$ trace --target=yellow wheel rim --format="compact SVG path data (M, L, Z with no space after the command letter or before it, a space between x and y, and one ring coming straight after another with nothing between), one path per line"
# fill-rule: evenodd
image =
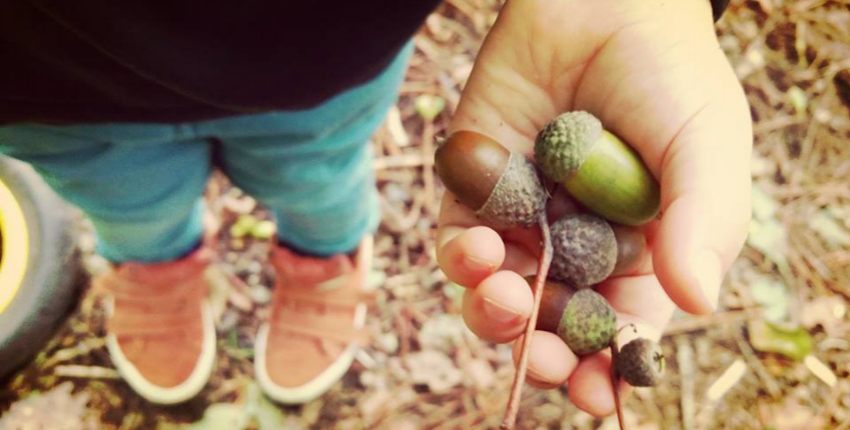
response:
M29 256L29 240L26 222L21 208L11 190L0 180L0 233L2 233L2 257L0 257L0 313L2 313L12 300L21 286L25 275Z

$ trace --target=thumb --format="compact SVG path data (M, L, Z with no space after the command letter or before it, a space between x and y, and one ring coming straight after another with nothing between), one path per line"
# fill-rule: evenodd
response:
M687 313L707 313L715 310L723 276L742 248L747 232L751 215L751 176L749 171L752 142L752 129L744 95L734 95L707 106L691 119L668 147L661 166L662 205L662 220L653 247L653 262L656 275L672 300Z

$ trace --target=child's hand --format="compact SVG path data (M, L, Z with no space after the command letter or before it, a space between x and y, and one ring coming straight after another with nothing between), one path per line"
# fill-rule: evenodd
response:
M646 337L658 338L676 306L693 313L707 313L715 309L721 278L743 246L750 216L750 157L752 142L751 118L743 92L716 40L709 0L508 0L480 53L450 130L473 130L486 134L510 148L530 155L536 131L558 114L572 110L586 110L597 116L604 126L634 147L661 184L663 218L644 227L651 250L641 271L604 282L598 289L620 313L619 325L635 321ZM520 276L536 271L534 234L528 231L498 232L479 226L471 212L446 194L439 222L438 260L449 279L468 288L464 300L463 316L471 330L486 340L501 343L515 341L522 333L533 303L531 289ZM578 407L596 416L608 415L615 410L609 375L610 356L603 352L580 360L554 335L537 331L530 356L529 383L552 388L568 382L570 398Z

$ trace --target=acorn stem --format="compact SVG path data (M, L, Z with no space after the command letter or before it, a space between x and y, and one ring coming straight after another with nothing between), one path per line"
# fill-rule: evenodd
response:
M522 388L526 378L531 340L536 327L545 284L552 260L553 248L546 211L542 210L539 214L538 222L541 230L543 249L539 262L533 289L534 302L531 315L528 320L521 348L519 361L506 411L500 428L507 430L513 429L517 418L520 404Z
M612 359L611 360L611 376L615 402L616 411L620 430L627 430L624 420L624 415L620 395L620 376L615 363L617 363L619 350L617 336L615 336L611 341L610 346ZM621 330L629 325L620 328Z

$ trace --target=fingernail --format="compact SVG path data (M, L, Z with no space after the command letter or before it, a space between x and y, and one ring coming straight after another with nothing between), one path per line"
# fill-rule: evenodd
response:
M490 261L485 260L476 258L468 255L465 255L463 259L463 264L468 270L476 272L491 271L496 270L496 264Z
M502 323L512 322L524 318L524 314L521 312L499 303L488 298L485 298L483 303L484 313L487 318L494 321Z
M716 310L718 303L722 272L722 265L720 260L716 253L710 250L703 250L697 254L696 258L692 264L692 272L699 286L706 304L712 312Z
M552 384L556 382L552 378L536 369L530 361L527 370L527 376L532 378L537 381L543 383Z

